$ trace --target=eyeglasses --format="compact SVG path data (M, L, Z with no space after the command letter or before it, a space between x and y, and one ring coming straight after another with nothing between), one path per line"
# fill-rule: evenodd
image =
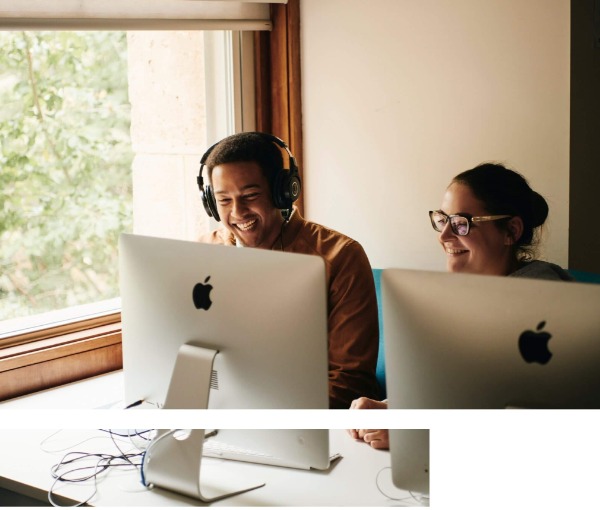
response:
M442 232L448 221L449 221L453 233L459 236L464 236L468 235L472 223L490 221L494 221L511 217L511 215L505 215L472 216L465 214L460 214L448 215L439 209L435 211L429 211L430 220L435 231Z

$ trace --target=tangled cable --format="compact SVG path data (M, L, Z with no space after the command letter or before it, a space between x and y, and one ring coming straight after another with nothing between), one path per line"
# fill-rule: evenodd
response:
M133 438L139 438L147 443L151 441L151 429L139 431L135 430L127 434L115 432L111 430L100 429L108 434L119 454L73 451L66 453L60 461L51 468L51 475L54 480L48 492L48 500L55 507L61 506L55 500L55 488L59 482L75 484L93 481L92 492L84 501L69 506L77 507L87 504L97 493L98 479L100 475L112 468L132 468L140 470L144 453L147 445L141 446L134 443ZM116 439L127 438L136 451L129 453L123 452Z

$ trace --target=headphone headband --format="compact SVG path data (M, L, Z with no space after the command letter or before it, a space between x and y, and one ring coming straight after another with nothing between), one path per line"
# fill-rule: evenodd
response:
M267 140L275 144L281 149L285 150L288 156L289 162L289 169L281 168L277 170L271 182L271 194L275 207L281 210L283 215L287 219L291 213L292 205L298 198L301 190L301 184L298 167L295 159L287 145L283 140L273 135L266 133L254 132ZM203 206L209 217L214 217L216 221L220 221L215 198L212 190L209 184L205 185L202 174L207 160L212 152L223 140L222 140L209 147L200 160L200 167L197 182L200 190Z

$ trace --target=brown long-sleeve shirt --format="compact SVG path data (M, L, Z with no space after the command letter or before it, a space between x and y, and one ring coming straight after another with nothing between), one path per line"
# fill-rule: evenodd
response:
M283 230L281 241L275 243L274 249L297 253L321 256L325 262L328 293L329 375L329 399L331 408L348 408L352 400L362 396L378 398L378 388L375 375L378 351L378 316L375 287L371 268L366 253L358 242L340 233L318 224L304 220L296 210ZM213 244L236 245L235 237L223 227L202 237L199 241Z

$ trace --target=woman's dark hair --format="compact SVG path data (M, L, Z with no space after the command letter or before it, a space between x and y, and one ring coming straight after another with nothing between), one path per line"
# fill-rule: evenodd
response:
M512 216L519 216L523 222L523 232L520 238L515 240L515 254L518 260L529 260L534 258L536 249L539 242L539 228L544 224L549 212L548 205L545 199L531 188L525 178L517 172L507 168L500 164L484 163L472 169L462 172L453 178L452 183L460 183L469 187L477 199L482 201L489 215L502 214L508 214ZM506 225L508 220L498 221L498 226Z
M242 162L255 162L259 165L267 179L272 189L274 180L276 175L283 167L283 158L280 148L276 146L270 137L258 132L245 132L226 137L213 148L208 156L205 164L208 170L208 175L210 179L214 167L222 164Z

